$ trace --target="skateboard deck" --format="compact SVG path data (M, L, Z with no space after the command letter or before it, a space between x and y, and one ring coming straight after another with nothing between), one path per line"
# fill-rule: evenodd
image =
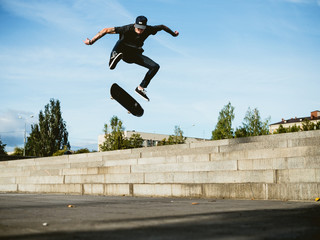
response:
M140 117L143 115L144 111L140 104L129 94L122 88L117 84L115 83L111 86L110 91L111 97L119 103L126 109L127 109L129 113L133 114L135 116Z

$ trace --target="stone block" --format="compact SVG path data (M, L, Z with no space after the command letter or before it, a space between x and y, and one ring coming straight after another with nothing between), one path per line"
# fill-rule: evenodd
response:
M68 163L68 155L62 155L64 156L48 157L42 158L38 158L34 159L34 165L48 165L63 164Z
M171 197L172 195L171 184L134 184L133 187L133 195L136 196L140 196L159 197Z
M304 157L305 161L305 167L308 168L312 168L319 169L320 167L320 153L319 155L315 155L309 156Z
M99 174L103 174L120 173L130 173L131 171L131 167L130 165L127 165L123 166L118 166L102 167L98 168L98 172Z
M0 179L3 177L9 177L30 176L30 171L26 171L19 167L15 168L17 169L13 168L9 168L8 171L4 171L3 170L1 171L0 169ZM0 181L1 183L1 180Z
M80 162L70 163L70 168L91 168L100 167L104 166L104 162L100 161L88 161L86 162Z
M168 172L170 173L145 173L145 183L150 184L156 184L173 183L174 181L174 176L178 174L179 173Z
M33 166L35 165L35 159L22 159L22 160L6 161L7 165L6 163L6 168L14 167L18 167Z
M304 168L305 166L305 157L289 157L291 158L287 158L288 165L288 169Z
M142 158L138 159L137 163L138 165L153 164L160 164L171 163L175 163L177 162L177 158L176 156L168 157L163 156L161 157L154 157Z
M18 192L35 193L55 193L74 194L82 194L82 184L19 184L18 187Z
M62 169L61 171L61 175L82 175L93 174L97 174L99 173L99 169L96 167L92 168L88 167L84 168L78 168Z
M133 194L130 191L130 184L105 184L105 195L114 196L130 196Z
M18 186L19 185L15 184L0 183L0 192L17 192L18 190Z
M23 171L26 173L30 173L26 176L58 176L62 174L60 174L61 170L57 169L43 169L41 170L37 170Z
M267 184L267 198L265 199L274 200L295 200L310 201L314 201L315 198L319 197L319 193L320 185L319 183L282 183L280 184Z
M208 183L261 183L273 183L274 181L274 171L272 170L257 170L253 171L225 171L209 172L208 175Z
M210 182L210 180L208 176L209 174L209 172L178 172L180 173L175 173L174 176L173 182L176 183L189 184L193 184L206 183Z
M104 183L105 181L105 175L103 174L89 174L87 175L69 175L65 176L65 183L68 184L73 184L77 183L80 184L91 183L89 184L96 183Z
M64 177L62 176L32 176L28 177L16 177L16 183L19 184L63 184L64 182Z
M206 154L198 154L182 155L178 155L177 157L177 161L178 163L182 163L205 162L209 162L210 160L210 154L208 153L204 153Z
M128 183L144 183L144 174L142 173L135 173L129 174L123 173L125 174L120 174L114 173L116 174L105 174L105 183L123 183L127 184Z
M203 187L203 197L213 198L217 198L240 199L265 199L266 193L266 189L265 184L261 183L219 183L215 184L204 184Z
M108 167L109 166L115 166L132 165L136 165L138 163L138 159L122 159L120 160L108 160L104 161L102 166Z
M104 184L100 183L102 184L83 184L83 194L92 195L103 195L105 191L104 190Z
M172 197L203 197L202 186L201 184L173 184L171 185L172 193Z

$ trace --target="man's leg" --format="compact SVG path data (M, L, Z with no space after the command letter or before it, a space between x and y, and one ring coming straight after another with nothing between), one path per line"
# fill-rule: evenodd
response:
M116 67L117 63L121 60L123 56L122 51L120 45L120 44L121 43L117 42L112 51L110 57L109 64L109 68L112 70Z
M149 70L146 74L144 78L140 84L140 87L144 89L145 87L146 89L151 80L156 74L158 71L160 67L159 64L158 64L148 57L143 55L139 55L141 56L137 57L135 63L141 66L148 68Z
M138 55L136 59L135 63L141 66L148 68L149 70L146 74L144 78L140 84L135 90L141 97L148 101L150 101L150 100L146 94L145 87L146 89L151 80L155 75L158 71L160 67L159 65L149 58L143 55Z
M144 78L140 84L136 89L135 91L146 100L149 101L149 98L147 97L145 89L149 84L151 80L155 75L158 71L160 67L159 65L149 58L145 56L140 53L136 53L128 52L130 53L125 53L123 56L123 60L128 63L134 63L147 68L149 69Z

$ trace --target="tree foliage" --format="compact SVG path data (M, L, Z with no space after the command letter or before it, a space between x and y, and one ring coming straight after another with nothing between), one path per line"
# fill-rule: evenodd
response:
M22 148L18 147L16 147L15 146L14 151L12 155L13 156L23 156L24 152L24 148L20 147Z
M109 132L109 125L107 124L104 125L105 141L101 144L99 146L101 151L108 151L125 149L134 148L138 148L143 146L143 140L139 134L133 134L129 139L125 137L124 133L124 129L122 121L116 116L113 116L110 121L110 124L111 132Z
M284 127L281 123L277 130L273 133L275 134L288 133L292 132L307 131L316 130L320 129L320 121L319 121L316 123L312 122L308 119L304 119L302 123L302 126L297 126L296 124L292 126L286 127Z
M37 156L42 157L51 156L55 153L60 150L66 149L70 149L70 144L68 140L68 134L65 121L63 121L62 115L60 107L60 101L58 100L50 99L50 103L45 106L44 112L40 110L39 117L39 124L33 124L31 127L31 133L27 140L26 147L26 155Z
M179 126L175 126L174 133L174 134L169 136L168 139L165 138L158 143L158 146L167 145L181 144L185 143L186 137L183 136L183 132Z
M128 140L127 144L128 148L139 148L143 146L143 143L144 141L140 134L133 134Z
M5 150L5 148L6 144L2 144L4 143L2 141L0 137L0 155L6 155L7 154Z
M233 134L232 121L233 121L235 116L234 113L234 108L231 104L230 101L228 104L224 106L224 107L219 113L218 122L215 128L212 132L212 140L226 139L233 138Z
M252 110L251 111L250 106L247 111L244 119L243 126L236 129L235 136L236 137L247 137L252 136L267 135L269 132L268 123L269 125L269 119L268 119L263 122L261 119L260 114L258 109L256 108Z
M315 130L320 129L320 121L316 123L312 122L308 119L304 119L303 123L302 124L302 130L305 131Z

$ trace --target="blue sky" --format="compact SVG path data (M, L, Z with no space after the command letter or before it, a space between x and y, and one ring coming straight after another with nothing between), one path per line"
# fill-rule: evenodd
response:
M234 128L241 125L248 107L258 109L263 120L271 116L271 122L277 122L284 118L309 116L311 111L320 109L320 0L201 0L197 1L181 0L82 0L75 1L53 0L0 0L0 135L3 143L7 144L6 150L10 151L16 146L23 147L23 135L25 123L30 133L30 125L37 122L39 113L52 98L60 100L63 118L66 122L72 149L84 148L97 149L97 136L103 133L103 127L115 114L122 120L127 130L167 134L173 134L175 125L180 126L186 136L210 138L216 124L220 110L230 101L235 108ZM118 39L118 35L107 35L91 46L86 46L83 42L87 37L91 38L104 27L122 26L133 22L138 15L148 16L148 24L153 25L163 24L180 32L180 36L175 38L163 31L147 39L144 46L145 54L161 65L160 70L151 82L147 90L151 101L146 103L134 93L135 86L139 85L147 70L137 65L120 62L115 70L108 70L108 60L110 52ZM110 100L109 88L115 81L138 99L145 110L144 116L140 118L127 114L125 110L114 101Z

